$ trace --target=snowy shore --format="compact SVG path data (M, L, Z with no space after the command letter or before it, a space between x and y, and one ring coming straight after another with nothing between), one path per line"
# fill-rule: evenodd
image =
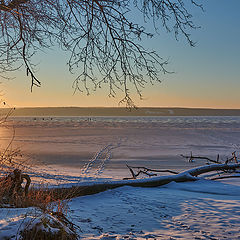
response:
M122 187L90 196L86 196L72 199L69 203L68 216L71 221L78 227L78 233L81 239L170 239L240 239L240 187L221 183L202 180L202 181L187 183L171 183L163 187L149 188ZM31 209L1 209L0 220L0 239L4 239L5 236L12 236L14 240L17 233L32 219L31 215L36 216L35 210Z

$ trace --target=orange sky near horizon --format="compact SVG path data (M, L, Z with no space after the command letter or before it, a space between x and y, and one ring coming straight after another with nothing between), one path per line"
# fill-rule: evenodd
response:
M240 109L240 62L239 58L240 54L240 27L239 29L240 16L238 10L240 7L240 1L234 0L230 5L228 1L222 0L214 0L204 3L206 11L204 13L197 11L195 21L202 27L192 32L192 39L197 42L197 46L192 48L182 39L175 41L173 34L162 33L157 38L149 39L144 44L157 50L164 59L169 59L168 69L175 72L172 74L159 75L163 83L157 83L153 86L149 85L143 90L143 95L144 99L140 101L133 89L132 96L137 106L142 107L183 107L206 108L219 108ZM11 106L20 107L76 106L83 107L118 107L119 102L123 96L122 92L118 92L115 98L109 98L107 87L100 89L88 96L84 93L79 93L73 94L72 84L76 76L69 73L66 63L67 61L66 53L55 49L40 54L35 57L35 62L39 62L37 74L38 79L42 82L42 87L38 88L34 88L32 94L30 91L30 80L26 75L25 70L17 71L14 75L15 79L9 80L2 80L1 87L1 98Z

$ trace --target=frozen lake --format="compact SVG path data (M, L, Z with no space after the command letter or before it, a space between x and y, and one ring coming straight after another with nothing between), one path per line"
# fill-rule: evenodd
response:
M144 166L154 168L182 170L204 163L199 161L190 165L180 154L189 155L191 151L195 155L207 156L215 159L218 153L223 161L234 151L239 152L240 144L240 117L91 117L16 117L11 119L3 126L1 126L0 141L2 147L6 146L10 141L15 130L13 146L20 147L23 152L34 165L44 165L49 167L57 165L64 169L71 168L73 172L79 173L86 163L93 159L96 153L110 144L114 149L108 151L109 156L107 160L104 164L104 174L109 176L113 175L114 177L128 174L126 167L126 163L136 166ZM102 162L95 162L92 166L93 169L98 169ZM106 158L107 150L99 158L100 160Z

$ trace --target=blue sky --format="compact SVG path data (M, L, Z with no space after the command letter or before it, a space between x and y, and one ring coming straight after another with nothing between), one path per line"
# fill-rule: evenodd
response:
M164 58L169 60L169 64L168 69L175 73L160 76L163 80L161 84L149 85L143 90L144 100L140 101L137 96L133 96L138 106L179 107L198 107L221 108L240 108L240 96L239 92L240 88L240 14L239 12L240 6L240 0L209 0L204 3L205 13L198 9L193 9L194 22L202 28L190 32L193 40L197 42L196 47L190 47L187 43L185 39L181 38L177 42L173 35L160 30L160 34L154 38L143 42L146 48L153 48ZM118 101L122 98L121 93L114 98L107 97L107 93L104 89L93 93L89 96L79 93L73 94L72 83L75 77L68 72L66 63L67 61L67 53L59 51L55 49L37 55L36 62L39 62L38 78L42 81L42 87L34 89L33 93L30 92L30 79L26 78L25 71L20 71L15 74L16 78L10 81L4 81L1 85L4 94L3 98L12 106L22 107L25 106L118 106ZM135 15L136 19L142 16Z

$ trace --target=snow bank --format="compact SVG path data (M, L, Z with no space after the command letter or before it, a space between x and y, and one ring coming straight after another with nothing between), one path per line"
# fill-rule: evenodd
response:
M207 181L199 181L188 183L171 183L163 187L149 188L144 188L124 187L108 191L91 196L80 197L73 199L70 203L70 216L73 222L81 227L81 239L167 239L233 239L240 239L240 234L239 230L240 224L240 188L236 186L235 187L225 184Z

